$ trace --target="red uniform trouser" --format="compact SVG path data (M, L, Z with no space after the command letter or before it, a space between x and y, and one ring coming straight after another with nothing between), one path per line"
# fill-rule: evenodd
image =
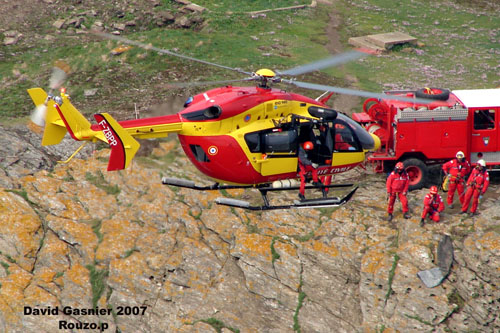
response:
M407 198L405 194L401 192L397 193L391 193L389 197L389 199L387 211L389 214L392 214L394 209L394 205L396 198L397 195L402 205L402 209L403 213L404 213L408 212L409 208L408 207L408 202Z
M439 212L429 207L424 207L421 218L424 220L429 213L430 220L431 219L436 222L438 222L440 221L440 217Z
M331 184L332 179L332 175L329 175L321 177L321 180L324 186L327 186ZM324 190L326 192L328 192L329 188L327 187L325 187Z
M472 186L466 190L464 201L462 205L462 210L463 212L467 212L471 200L472 198L472 202L471 213L475 213L478 207L479 195L480 197L481 192L480 190Z
M464 185L463 181L456 182L454 181L449 181L449 186L447 200L448 205L451 205L453 202L455 190L458 192L460 202L463 206L464 198Z
M303 165L299 162L299 170L300 168L299 174L301 182L300 185L299 193L303 195L305 194L305 191L306 175L309 172L313 173L312 174L313 182L318 182L318 178L317 169L316 169L310 165Z

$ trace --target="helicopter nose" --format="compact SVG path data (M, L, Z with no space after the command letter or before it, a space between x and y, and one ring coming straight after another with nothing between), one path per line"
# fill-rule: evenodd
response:
M380 148L381 144L381 141L379 137L372 133L369 133L373 139L374 143L374 147L373 147L372 151L376 151Z

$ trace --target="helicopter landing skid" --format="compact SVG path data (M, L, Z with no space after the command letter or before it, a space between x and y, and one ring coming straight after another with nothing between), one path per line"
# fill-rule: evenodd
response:
M271 205L267 199L267 197L261 192L264 201L264 205L258 206L251 205L248 201L229 198L217 198L215 203L222 205L238 208L240 208L257 211L272 210L279 209L302 208L311 208L334 207L342 205L349 201L352 197L356 191L358 187L354 187L344 198L332 197L312 199L296 200L292 204L278 205ZM336 185L332 185L329 187L333 187Z
M162 184L168 185L187 188L197 190L213 190L230 189L253 188L253 185L222 185L218 183L215 183L211 185L202 185L204 186L197 185L192 181L183 179L167 177L162 177Z
M351 199L358 187L353 188L347 195L342 198L336 197L327 197L324 190L328 188L335 188L352 187L354 184L349 184L313 185L306 185L305 189L319 189L323 190L323 198L296 200L292 204L278 205L271 205L267 196L267 192L299 190L299 186L283 187L273 187L269 184L253 185L224 185L217 183L210 185L196 185L193 181L182 179L167 177L163 177L161 182L165 185L169 185L203 191L208 190L239 189L254 188L259 190L263 200L264 204L260 206L251 205L249 202L243 200L228 198L217 198L215 202L221 205L252 210L268 210L298 208L310 208L333 207L343 205Z

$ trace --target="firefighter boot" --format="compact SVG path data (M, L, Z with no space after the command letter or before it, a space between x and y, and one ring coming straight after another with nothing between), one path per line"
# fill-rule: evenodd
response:
M425 219L423 218L421 218L420 225L420 227L423 227L425 223Z
M407 219L409 219L411 217L409 213L410 212L405 212L404 214L404 218Z
M390 222L391 220L392 222L393 216L392 214L388 214L388 218L386 219Z
M299 193L298 196L301 201L305 200L305 196L303 194Z

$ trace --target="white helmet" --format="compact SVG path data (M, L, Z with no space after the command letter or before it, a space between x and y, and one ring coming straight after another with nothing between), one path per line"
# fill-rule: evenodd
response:
M485 161L483 159L479 159L481 160L478 160L477 164L483 167L487 166L486 165Z
M462 151L458 151L456 154L456 158L461 158L465 157L465 155Z

